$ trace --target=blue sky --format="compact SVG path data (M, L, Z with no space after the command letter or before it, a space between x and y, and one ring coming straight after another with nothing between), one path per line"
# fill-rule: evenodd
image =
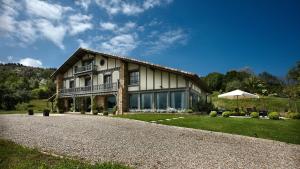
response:
M51 0L47 1L33 0L1 0L0 21L0 63L17 62L27 65L47 67L58 67L80 46L104 52L127 56L193 72L201 75L205 75L211 72L225 72L229 70L249 67L256 73L267 71L279 76L284 76L289 68L293 66L300 57L300 1L296 0L202 0L139 0L133 1L111 0L97 0L59 1Z

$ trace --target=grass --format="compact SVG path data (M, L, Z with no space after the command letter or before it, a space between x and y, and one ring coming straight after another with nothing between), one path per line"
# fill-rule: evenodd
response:
M180 119L167 121L158 122L161 124L192 128L220 132L235 134L274 140L285 142L287 143L300 144L300 120L278 120L256 119L228 118L218 117L212 118L214 117L195 115L169 114L127 114L120 117L125 118L140 120L145 121L155 121L159 119L164 119L182 116L186 117L184 119Z
M33 100L32 100L28 103L23 103L16 105L16 110L12 110L8 111L4 110L0 110L0 114L22 114L27 113L27 109L33 109L35 113L42 113L42 112L45 108L49 108L50 109L51 104L50 102L48 107L47 104L47 99L35 99Z
M299 111L300 109L300 99L297 100L290 103L288 98L275 97L271 96L266 96L268 97L262 97L259 99L243 99L239 100L239 107L246 109L246 108L251 107L255 107L259 110L261 110L266 109L270 111L285 112L286 110L290 110L294 112L298 109ZM237 107L237 103L236 100L232 100L216 98L219 93L216 92L212 94L211 98L213 103L215 107L222 108L224 108L228 110L233 110Z
M67 159L65 158L61 158L43 154L36 150L23 147L12 142L0 139L0 168L7 169L76 169L129 169L129 167L120 164L108 162L109 163L96 164L94 165L76 160Z

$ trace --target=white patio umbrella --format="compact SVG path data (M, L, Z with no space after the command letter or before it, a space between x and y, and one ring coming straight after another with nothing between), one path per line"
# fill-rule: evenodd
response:
M232 99L236 99L237 101L237 107L239 108L238 104L238 100L241 99L257 98L259 98L259 96L254 94L249 93L241 90L235 90L233 91L219 95L218 94L218 98Z

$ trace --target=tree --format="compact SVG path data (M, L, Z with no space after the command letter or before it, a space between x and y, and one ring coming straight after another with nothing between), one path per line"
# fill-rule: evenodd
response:
M232 80L234 81L230 81L230 82L226 84L226 90L227 92L230 91L238 89L241 89L242 85L242 82L241 82L237 80Z
M300 82L300 61L298 61L295 66L291 68L288 72L287 76L288 80L293 81L295 83L299 84Z
M273 75L267 72L263 72L258 75L258 78L263 81L266 86L266 87L269 91L269 93L278 93L278 94L282 93L283 87L283 81L280 80L280 79Z
M222 83L224 78L224 75L220 73L214 72L209 74L204 78L204 79L207 84L210 90L211 89L213 91L220 91L222 87Z

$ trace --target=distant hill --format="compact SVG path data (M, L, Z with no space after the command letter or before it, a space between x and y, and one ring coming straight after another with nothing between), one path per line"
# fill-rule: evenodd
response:
M32 99L45 99L51 96L55 91L55 86L54 82L50 79L50 75L57 69L53 68L44 68L30 67L26 66L16 63L8 63L6 64L0 64L0 109L4 109L9 110L15 109L15 105L18 103L27 102Z

